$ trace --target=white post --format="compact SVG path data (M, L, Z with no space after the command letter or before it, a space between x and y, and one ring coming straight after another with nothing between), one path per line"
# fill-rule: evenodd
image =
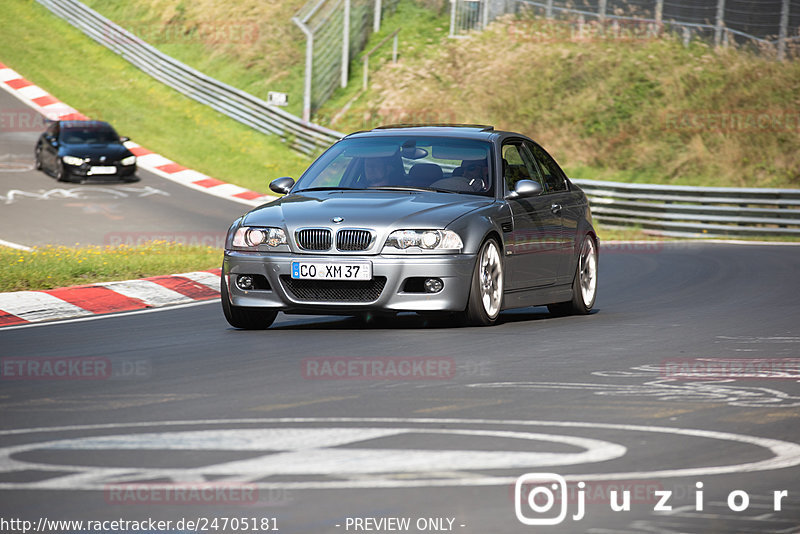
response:
M722 39L722 30L724 23L724 18L725 0L718 0L716 17L715 28L715 37L714 35L715 46L719 47L721 43Z
M790 4L789 0L783 0L781 11L779 35L778 42L777 60L781 61L785 60L786 44L789 16L789 8Z
M660 30L662 24L663 14L663 6L664 0L656 0L655 15L655 21Z
M553 0L547 0L546 5L546 10L545 14L546 18L550 19L552 18L553 8Z
M349 57L350 35L350 0L344 0L343 29L342 54L341 79L340 86L343 88L347 87L349 75Z
M382 4L381 0L375 0L374 9L373 32L377 33L380 31L382 12Z
M303 120L310 123L311 107L311 87L313 63L313 34L305 24L295 17L291 19L301 30L306 35L306 49L304 83L303 108Z
M457 15L456 8L456 4L457 0L450 0L451 4L451 11L450 30L449 37L455 37L455 33L456 13Z

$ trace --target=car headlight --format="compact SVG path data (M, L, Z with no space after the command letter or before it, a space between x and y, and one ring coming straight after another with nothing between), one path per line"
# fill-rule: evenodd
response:
M232 247L243 248L254 248L260 245L265 244L271 247L276 247L287 244L287 239L284 230L280 228L268 227L256 228L258 227L239 227L235 233L232 242Z
M134 165L136 162L136 156L132 155L122 159L120 162L121 165L126 166Z
M463 242L458 234L449 230L397 230L390 234L385 244L385 248L393 248L403 250L414 247L427 250L457 251L463 248Z
M75 166L79 166L83 164L84 160L81 158L67 155L62 157L62 160L64 164Z

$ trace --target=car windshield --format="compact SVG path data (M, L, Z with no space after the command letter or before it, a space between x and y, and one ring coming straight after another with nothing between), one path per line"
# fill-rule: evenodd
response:
M120 141L119 138L114 130L106 126L97 126L87 125L87 126L64 128L61 134L61 141L65 144L106 144Z
M313 164L300 179L294 191L366 189L389 190L426 190L483 195L493 195L490 142L478 140L404 135L388 137L382 136L345 139L334 145Z

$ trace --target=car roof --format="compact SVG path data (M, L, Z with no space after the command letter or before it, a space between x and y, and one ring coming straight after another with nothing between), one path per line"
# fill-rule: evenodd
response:
M102 129L106 129L113 130L112 126L108 122L95 120L67 120L65 121L59 121L62 129L81 129L85 128Z
M488 140L498 133L493 126L474 124L395 124L382 126L369 130L354 132L344 138L383 137L402 135L422 135L436 137L448 137L467 138L483 140Z

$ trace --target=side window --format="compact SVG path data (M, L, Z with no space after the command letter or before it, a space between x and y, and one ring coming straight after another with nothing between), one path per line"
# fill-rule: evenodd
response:
M538 145L534 143L526 143L526 147L531 151L543 174L543 188L546 193L562 191L567 191L566 177L561 169L552 157Z
M47 128L46 133L49 136L56 138L58 137L59 130L58 126L59 126L58 122L51 122Z
M524 148L521 142L512 141L503 145L502 150L502 155L503 173L506 186L506 193L512 191L518 181L523 179L536 181L541 183L541 177L537 168L530 156Z

